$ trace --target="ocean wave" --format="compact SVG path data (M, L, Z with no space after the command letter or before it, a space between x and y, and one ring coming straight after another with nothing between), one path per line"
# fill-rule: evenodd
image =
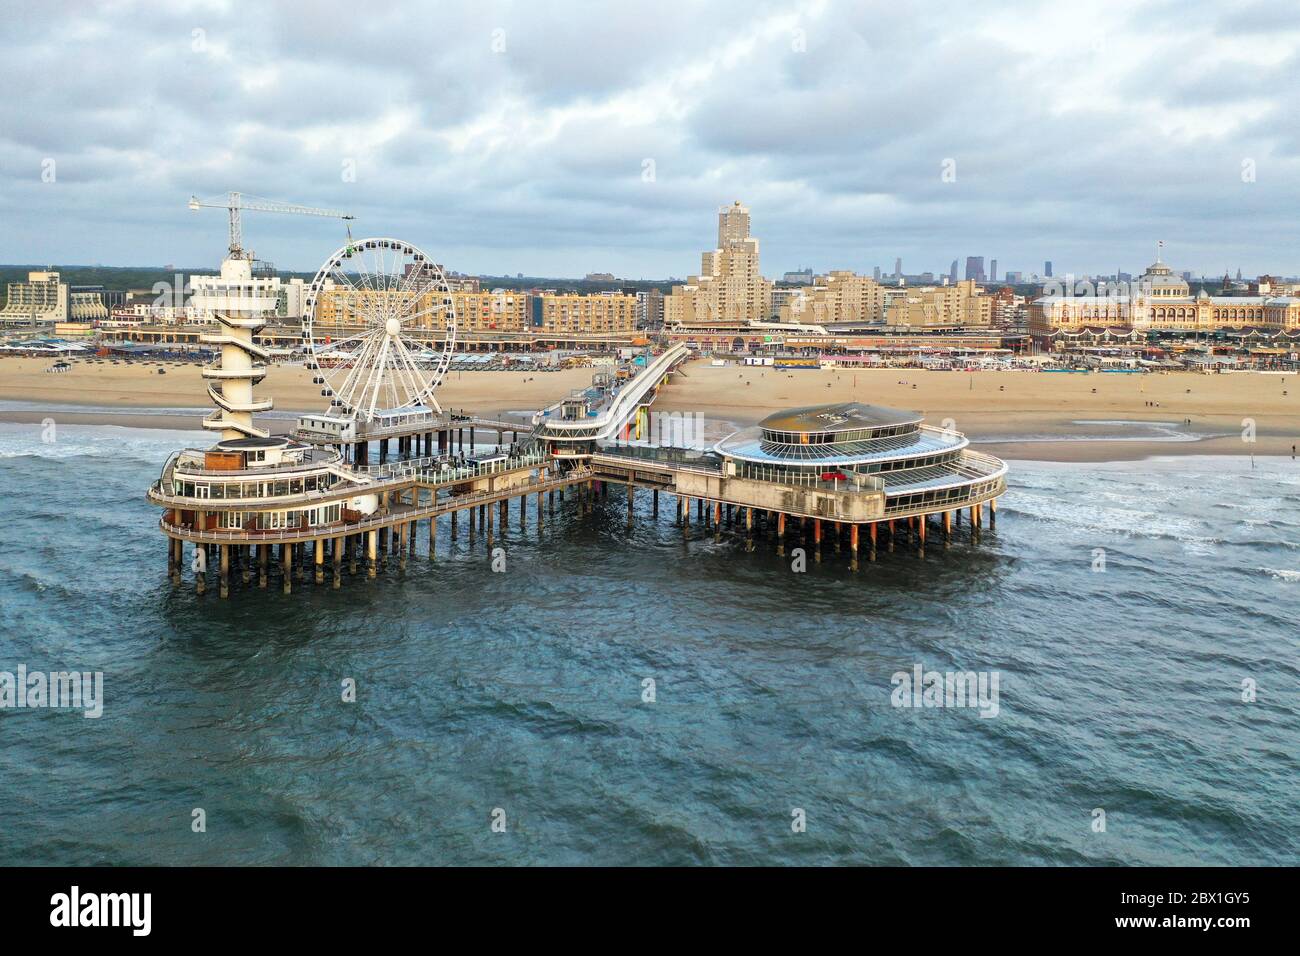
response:
M160 468L172 451L196 444L194 432L134 428L112 425L61 425L56 428L50 441L45 440L43 426L37 423L29 424L0 423L0 459L35 459L110 458L121 461L136 461L154 464Z
M1300 570L1282 569L1277 569L1265 567L1261 567L1257 570L1271 575L1275 579L1287 581L1300 581Z
M1223 538L1210 534L1205 534L1198 519L1161 511L1118 507L1112 508L1098 507L1094 504L1078 504L1056 497L1017 494L1007 496L1001 506L1001 511L1019 514L1029 518L1094 532L1173 540L1198 549L1197 553L1206 553L1216 545L1223 543Z

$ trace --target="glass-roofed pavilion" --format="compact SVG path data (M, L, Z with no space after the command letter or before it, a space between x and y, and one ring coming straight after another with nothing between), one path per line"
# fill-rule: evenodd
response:
M956 431L927 426L919 413L854 402L789 409L766 417L757 426L736 432L716 444L713 450L730 463L736 477L791 485L885 491L884 517L932 514L993 500L1005 489L1006 465L997 458L971 450L968 439Z

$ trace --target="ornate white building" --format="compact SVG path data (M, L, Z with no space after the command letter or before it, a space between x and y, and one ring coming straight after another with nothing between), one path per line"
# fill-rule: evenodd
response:
M1300 329L1300 298L1288 296L1211 296L1203 291L1195 296L1191 295L1188 283L1158 258L1133 284L1126 294L1114 294L1110 291L1081 295L1066 287L1062 293L1038 298L1030 306L1030 333L1039 337L1091 328L1105 328L1139 332L1152 331L1200 333L1224 330L1260 329L1274 331L1292 331Z

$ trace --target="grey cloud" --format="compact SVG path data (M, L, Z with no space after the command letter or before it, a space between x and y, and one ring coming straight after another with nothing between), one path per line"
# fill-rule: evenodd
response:
M186 211L184 198L231 190L353 210L359 231L406 235L453 268L493 273L687 275L713 240L715 207L736 198L749 203L769 275L797 266L869 268L901 254L908 269L944 269L954 256L998 256L1002 268L1037 269L1045 257L1076 271L1146 264L1156 234L1169 242L1171 262L1189 268L1299 272L1289 212L1300 199L1300 135L1289 104L1300 91L1297 58L1216 64L1206 57L1219 35L1248 49L1290 31L1286 5L1251 3L1225 13L1208 4L1107 2L1069 36L1029 34L1053 4L1019 0L985 8L962 3L743 3L633 5L399 2L368 8L353 3L232 5L28 5L7 21L0 45L0 159L0 261L214 264L225 242L221 215ZM313 269L341 238L337 224L263 215L246 224L254 248L286 267ZM1108 59L1096 73L1088 38L1097 32L1116 44L1140 40L1143 56ZM40 183L40 162L57 160L58 183ZM944 158L957 160L957 183L939 179ZM1244 157L1257 162L1257 182L1240 180ZM342 161L355 161L356 182L341 178ZM656 163L653 183L640 176L645 158ZM493 52L494 29L506 48Z

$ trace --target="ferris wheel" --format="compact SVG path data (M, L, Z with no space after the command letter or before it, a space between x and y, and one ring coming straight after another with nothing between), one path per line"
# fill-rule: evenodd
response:
M315 383L322 386L321 394L330 398L331 413L370 421L386 413L426 408L442 412L432 394L444 378L454 350L456 331L455 308L443 270L414 245L387 237L350 241L326 260L304 293L303 338Z

